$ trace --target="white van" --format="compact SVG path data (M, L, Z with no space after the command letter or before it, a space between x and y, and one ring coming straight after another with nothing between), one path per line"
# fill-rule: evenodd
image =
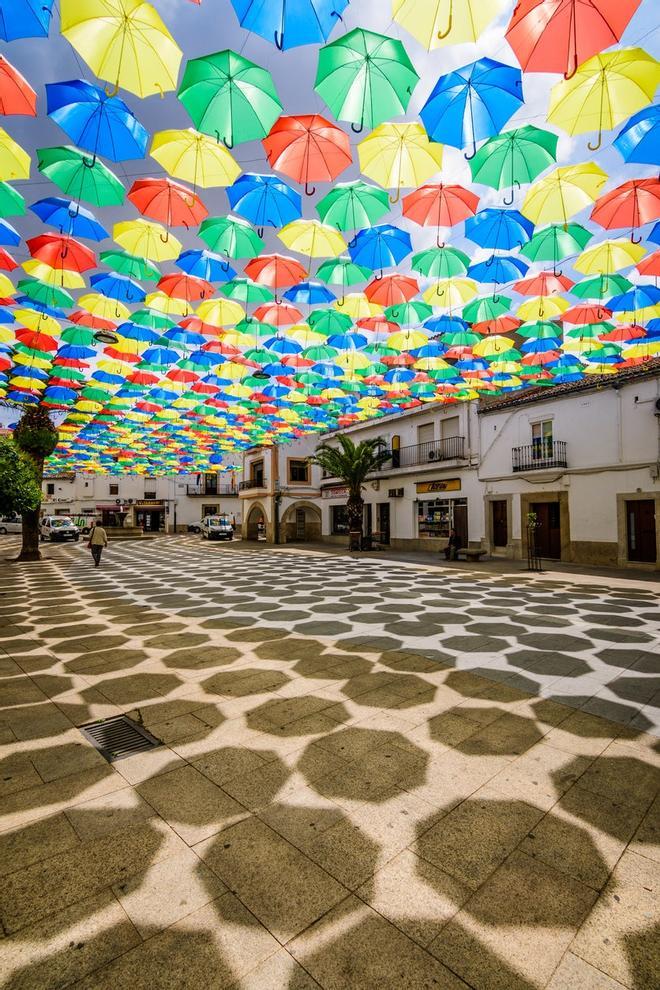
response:
M232 540L234 534L233 527L228 517L224 516L212 515L214 516L206 516L202 521L201 527L202 537L206 539L212 540L216 539L221 540Z
M22 533L22 522L21 517L15 514L0 517L0 535L13 534L18 534Z
M63 542L69 540L78 542L80 538L80 531L71 518L67 516L46 516L41 520L40 531L40 537L42 541L59 542Z

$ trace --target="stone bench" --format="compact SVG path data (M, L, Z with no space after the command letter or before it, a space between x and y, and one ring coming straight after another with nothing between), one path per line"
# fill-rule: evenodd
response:
M457 552L457 559L462 559L468 561L474 561L478 562L487 556L487 552L480 548L475 549L471 548L459 548Z

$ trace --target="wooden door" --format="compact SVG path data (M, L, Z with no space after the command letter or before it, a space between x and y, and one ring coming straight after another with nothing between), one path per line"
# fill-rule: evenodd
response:
M456 534L458 549L468 547L468 528L467 505L454 503L453 524Z
M389 544L390 538L390 504L388 502L378 504L378 529L380 532L380 536L382 543Z
M633 561L654 563L657 558L656 530L655 517L655 504L652 499L626 501L627 537L628 560Z
M530 510L537 515L537 525L535 533L537 552L540 557L557 560L561 559L561 543L560 510L559 502L548 502L546 503L533 503Z
M306 537L306 529L305 525L306 519L306 514L304 509L296 509L296 540L300 541L304 541Z
M491 502L493 543L494 547L506 547L508 543L508 523L507 500L497 500Z

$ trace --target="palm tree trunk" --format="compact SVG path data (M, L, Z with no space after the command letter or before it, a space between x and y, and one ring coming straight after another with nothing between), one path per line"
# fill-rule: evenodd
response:
M360 494L351 494L348 499L347 504L347 511L349 531L349 550L360 550L362 546L363 525L364 501Z
M17 559L20 562L27 562L38 561L42 559L39 543L39 530L40 506L35 509L22 513L22 544L21 551ZM29 459L32 465L37 482L41 486L43 478L44 459L30 454Z

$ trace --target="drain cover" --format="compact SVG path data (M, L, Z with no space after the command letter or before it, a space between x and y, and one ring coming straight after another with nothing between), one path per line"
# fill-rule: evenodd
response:
M155 748L163 744L141 726L126 716L116 716L81 726L80 730L84 737L111 763L126 757Z

